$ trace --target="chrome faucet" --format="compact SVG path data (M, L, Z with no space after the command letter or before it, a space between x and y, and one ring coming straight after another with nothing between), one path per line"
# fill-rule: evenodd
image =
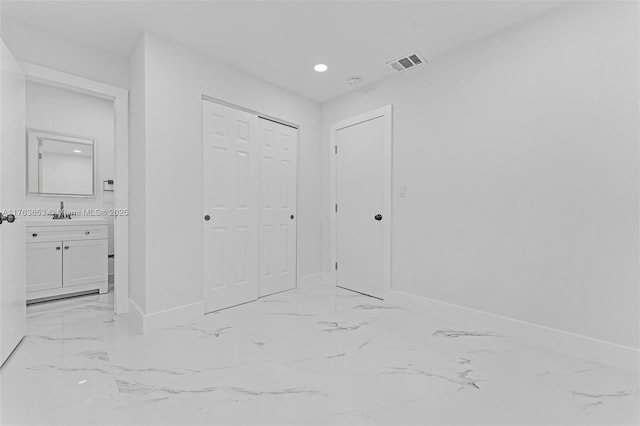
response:
M71 214L69 213L65 214L63 201L61 201L60 204L60 208L58 212L53 215L53 219L69 219L71 218Z

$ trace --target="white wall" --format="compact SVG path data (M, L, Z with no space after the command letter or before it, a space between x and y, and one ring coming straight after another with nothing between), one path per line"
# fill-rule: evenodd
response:
M26 82L26 128L65 134L94 140L96 160L96 188L95 197L80 198L76 197L26 196L26 207L58 210L60 201L64 201L66 210L114 208L114 192L103 191L102 181L115 178L114 153L114 107L112 101L33 82ZM109 224L109 253L113 255L113 217L105 217Z
M129 219L130 277L129 299L142 311L146 311L145 296L146 270L147 266L145 253L146 247L146 195L145 186L146 182L145 135L146 122L145 113L145 61L146 63L144 35L131 54L130 69L130 77L131 87L130 91L129 144L129 201L130 215ZM135 307L129 311L136 313Z
M144 151L139 157L145 162L144 173L132 173L133 186L141 185L140 179L144 179L145 209L132 207L132 224L140 220L140 214L144 217L146 252L132 250L132 268L139 263L146 264L144 282L133 280L132 286L145 285L145 314L151 314L182 306L202 302L202 243L201 96L204 94L281 118L301 125L298 153L298 274L303 275L322 271L320 174L319 105L242 73L198 53L148 33L130 60L139 74L141 69L145 79L132 78L132 106L140 101L140 96L144 96L143 117L132 117L138 127L143 120L146 124L145 133L132 138L131 143Z
M443 57L434 58L420 70L410 71L322 106L323 170L328 171L329 124L386 104L394 105L394 186L407 185L407 198L394 197L392 285L395 289L636 348L640 347L639 310L639 201L638 12L636 3L601 2L571 6L486 39ZM329 178L324 175L323 224L329 223ZM324 267L328 270L328 241L325 233Z
M2 39L10 50L19 61L31 63L120 87L129 88L129 69L128 58L104 51L70 42L41 28L19 22L2 16L0 31Z

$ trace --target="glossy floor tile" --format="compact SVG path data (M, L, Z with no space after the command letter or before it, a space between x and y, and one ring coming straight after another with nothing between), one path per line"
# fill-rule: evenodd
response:
M274 295L256 302L210 314L196 322L140 336L131 332L126 316L113 316L111 295L85 297L29 307L28 336L1 371L1 424L14 424L273 424L463 424L508 425L555 424L639 424L639 377L628 372L521 343L519 339L476 328L471 324L455 324L427 314L414 312L335 287L317 285Z

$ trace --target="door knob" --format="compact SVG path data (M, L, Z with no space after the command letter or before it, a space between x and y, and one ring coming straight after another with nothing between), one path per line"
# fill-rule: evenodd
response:
M205 215L204 218L205 221L209 221L211 217L209 216L211 215Z
M69 246L64 246L64 249L67 250L69 249Z
M293 220L294 219L294 215L291 215L290 218L291 219Z
M61 248L62 247L58 246L57 245L56 250L60 250Z
M16 221L15 215L11 214L5 216L0 214L0 224L1 224L5 221L9 223L12 223Z
M374 218L376 221L380 221L382 220L382 216L381 214L377 214Z

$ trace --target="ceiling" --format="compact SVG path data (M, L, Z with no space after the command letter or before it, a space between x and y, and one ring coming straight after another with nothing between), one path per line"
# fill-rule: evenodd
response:
M129 55L142 31L146 29L202 52L245 72L310 99L322 102L347 93L351 88L345 83L349 77L358 76L364 85L395 75L386 62L417 50L429 61L435 61L443 53L561 6L561 1L399 1L139 1L19 1L1 0L2 16L45 29L65 39L125 56ZM326 63L329 68L324 74L312 70L316 63Z

